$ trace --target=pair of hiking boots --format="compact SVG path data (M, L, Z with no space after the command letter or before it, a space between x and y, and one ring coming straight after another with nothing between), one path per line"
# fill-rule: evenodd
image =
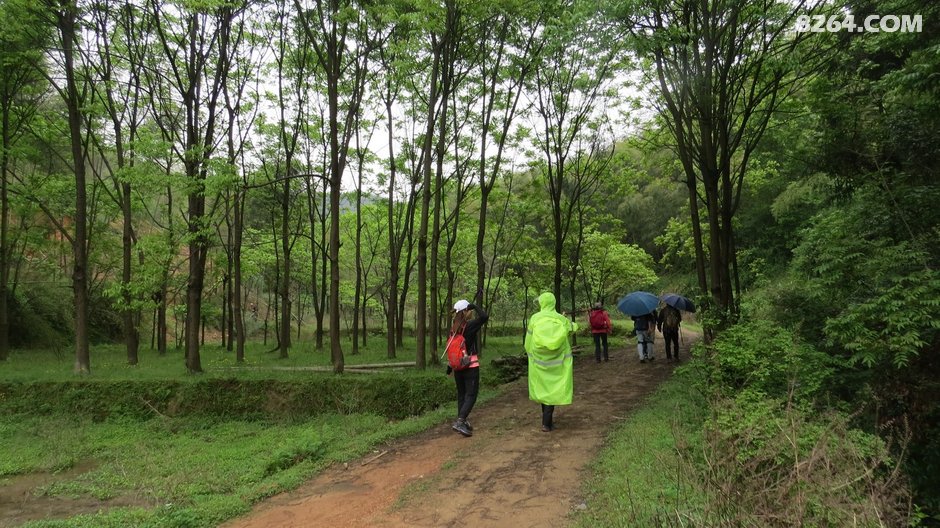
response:
M473 426L465 419L459 418L452 424L452 429L464 436L468 437L472 436Z

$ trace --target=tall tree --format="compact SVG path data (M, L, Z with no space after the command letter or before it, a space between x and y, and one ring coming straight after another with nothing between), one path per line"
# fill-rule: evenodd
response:
M313 47L316 61L325 76L328 102L329 173L330 237L329 249L330 271L330 293L329 298L331 359L335 373L343 373L344 361L340 339L340 310L339 293L340 271L339 262L340 228L339 223L341 186L356 117L360 111L365 85L370 47L368 40L355 40L355 37L364 35L363 29L368 22L361 7L348 0L315 0L312 10L302 7L299 0L295 0L295 4L301 15L300 23Z
M290 296L292 256L293 245L296 241L296 230L291 229L291 206L297 193L293 190L297 185L294 178L298 171L296 157L301 134L305 129L305 109L311 89L306 80L309 74L311 47L309 41L309 33L299 29L296 24L297 20L291 13L292 3L288 0L277 0L274 24L277 34L274 40L274 54L277 67L277 97L279 113L278 129L278 145L276 177L281 180L277 193L280 203L280 231L281 253L283 260L279 283L279 295L281 303L278 346L281 358L286 358L291 344L292 305Z
M428 237L432 203L432 156L435 126L437 122L438 108L441 104L441 83L442 57L447 41L446 35L448 24L445 20L440 20L441 14L436 6L430 6L426 13L431 26L429 33L431 61L431 69L428 77L429 91L426 108L426 119L420 154L422 180L421 203L417 248L417 277L418 301L416 313L416 367L425 369L427 356L428 288L429 267L437 264L429 261L427 253L429 244ZM447 1L445 7L445 16L448 21L458 15L453 1Z
M241 6L222 1L205 3L195 6L185 3L179 5L161 0L149 0L149 6L163 59L169 72L170 83L183 107L185 122L179 139L173 145L176 156L182 163L186 175L188 196L187 218L189 272L187 284L185 333L186 365L189 372L202 372L199 349L205 269L211 233L206 205L207 185L211 158L217 145L217 128L221 114L220 97L232 64L231 33L233 20L240 14Z
M89 65L98 80L92 84L92 92L110 125L108 141L100 131L92 131L99 157L113 187L113 192L108 193L120 209L122 218L122 271L118 304L122 317L128 365L136 365L138 361L140 301L132 291L131 279L136 236L133 225L132 204L132 172L136 163L135 146L138 142L138 132L146 113L147 106L142 87L142 70L144 62L147 15L136 6L123 2L119 4L104 0L93 6L91 13L95 38L96 57L90 57ZM101 177L100 171L95 170L96 176Z
M0 362L8 358L10 346L9 337L10 320L9 307L12 248L10 233L10 213L9 190L12 176L10 170L16 144L25 132L25 125L32 117L40 100L43 75L40 71L45 68L42 52L51 36L51 32L41 32L47 27L30 7L30 2L19 0L10 0L0 4L0 65L3 69L0 79Z
M480 208L476 247L477 275L476 291L486 291L488 272L484 253L490 197L503 165L507 150L511 143L512 127L521 110L520 103L526 85L530 82L545 43L541 29L550 10L548 6L539 2L523 2L492 10L493 14L484 18L479 47L481 59L477 64L477 75L480 124L479 133L479 166ZM489 156L490 148L495 148L495 155Z
M88 279L88 255L89 251L88 222L87 163L87 143L84 133L88 125L83 109L87 102L89 89L86 75L81 66L81 52L79 48L79 7L76 2L69 0L45 0L40 6L52 19L50 26L55 28L57 35L57 57L64 79L60 83L47 74L48 79L66 105L72 170L74 174L75 190L75 208L72 220L73 224L72 233L60 228L60 232L69 240L73 251L72 274L72 284L75 314L74 324L75 336L75 361L74 368L77 373L88 374L91 370L88 328L89 302Z
M539 123L535 143L542 152L545 182L550 200L555 268L553 280L553 292L560 303L564 250L580 197L593 183L593 175L586 171L572 170L569 166L570 158L578 153L582 134L591 134L607 117L604 113L613 94L607 90L620 66L619 41L608 36L591 5L585 2L560 3L545 30L548 38L534 81L535 109Z
M810 32L792 32L797 16L805 14L819 5L815 0L783 1L779 0L707 2L688 0L639 0L619 4L611 9L632 35L636 51L653 62L651 83L657 92L659 108L675 140L675 148L686 175L695 240L699 284L703 294L709 294L722 319L735 320L737 312L734 269L736 265L735 241L732 220L739 206L742 186L750 158L776 110L817 69L825 55L826 39L813 39ZM708 221L708 256L707 269L698 212L699 191Z
M244 212L246 196L249 188L248 173L245 160L245 147L258 115L257 92L249 90L248 86L251 81L257 78L262 54L257 51L265 37L264 33L255 33L246 20L241 20L237 23L235 33L240 41L243 37L248 45L233 46L233 52L240 55L234 62L242 67L234 68L223 88L223 93L227 117L226 137L227 163L232 173L234 188L231 194L231 212L232 220L228 235L230 246L227 250L231 276L229 300L231 308L230 323L235 335L236 363L242 363L244 359L246 336L244 316L243 270L241 256L245 222Z

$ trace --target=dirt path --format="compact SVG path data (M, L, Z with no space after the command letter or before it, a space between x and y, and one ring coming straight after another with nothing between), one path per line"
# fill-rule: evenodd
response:
M587 351L575 360L574 404L555 408L555 431L541 433L539 404L529 401L525 377L509 385L503 395L476 408L469 418L475 429L473 438L464 438L452 431L448 422L422 434L381 445L378 453L340 467L331 468L297 490L268 499L246 517L224 525L229 528L450 527L478 526L522 528L567 526L569 513L581 503L579 496L586 466L600 449L611 426L637 406L670 374L674 364L665 363L661 337L656 343L656 362L639 364L635 347L612 349L610 363L594 363L592 342L581 339ZM688 359L688 342L682 348L682 360ZM623 336L612 340L623 344Z

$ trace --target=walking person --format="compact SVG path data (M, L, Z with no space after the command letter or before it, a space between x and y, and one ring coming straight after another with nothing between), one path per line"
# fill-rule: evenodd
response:
M602 303L597 302L589 313L588 319L595 347L595 359L597 363L601 363L602 351L603 353L603 361L609 361L608 348L608 336L611 332L612 327L610 318L608 312L603 309Z
M634 322L634 329L636 333L637 345L639 358L641 363L654 360L654 348L653 343L656 329L657 313L655 309L651 312L644 315L631 317Z
M448 365L447 374L453 372L457 393L457 418L451 427L456 431L464 436L472 436L473 427L467 419L476 401L479 389L479 382L478 335L479 331L488 320L488 314L482 309L466 300L460 299L454 305L454 314L450 337L459 334L463 336L469 363L466 368L454 370Z
M657 320L657 326L662 334L664 339L667 362L672 361L678 362L679 346L679 338L680 326L682 318L680 310L668 305L666 305L659 313Z
M577 324L555 310L556 300L552 293L546 292L538 297L539 311L531 316L528 323L525 347L528 358L528 379L529 399L541 403L542 417L542 432L549 432L554 429L553 414L556 405L566 405L572 403L573 391L573 359L568 336L577 330Z

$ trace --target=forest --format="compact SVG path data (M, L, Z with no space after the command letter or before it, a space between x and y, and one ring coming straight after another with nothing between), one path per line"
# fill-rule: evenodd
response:
M701 339L673 377L692 389L698 415L684 426L696 454L682 455L701 505L635 526L939 526L940 515L940 4L919 0L1 0L0 15L0 449L0 484L19 475L73 467L90 452L94 427L116 436L128 420L169 435L189 419L205 428L261 428L266 419L291 427L316 416L338 432L345 414L356 424L393 422L407 435L437 423L433 409L453 399L440 357L458 298L474 300L492 315L483 337L483 360L519 354L537 295L552 291L560 311L579 321L594 302L610 307L615 327L626 329L630 319L615 313L617 300L630 291L675 292L694 300ZM265 483L237 505L200 501L181 491L187 506L94 516L60 526L213 526L322 469L328 457L306 444L264 467ZM67 422L77 452L53 461L30 449L30 442ZM284 417L252 399L280 382ZM589 506L584 526L621 526L624 520ZM396 367L365 381L355 369L376 363ZM488 376L484 386L498 393L500 381ZM882 25L861 25L876 14Z

